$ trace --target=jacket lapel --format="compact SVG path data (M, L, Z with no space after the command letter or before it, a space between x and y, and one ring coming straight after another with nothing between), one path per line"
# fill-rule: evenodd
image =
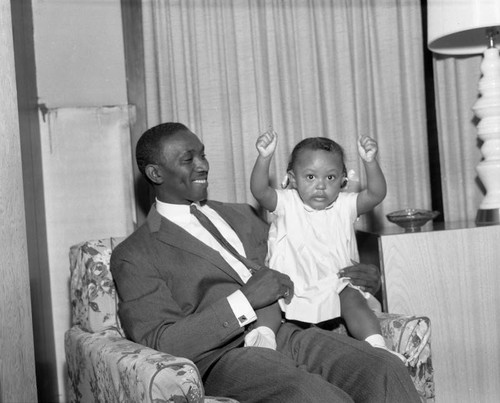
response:
M198 256L214 265L224 272L239 283L244 284L241 278L237 273L222 257L219 253L194 237L182 228L169 220L161 216L156 210L154 204L148 215L147 220L151 233L156 235L157 239L161 242L183 250L191 254Z

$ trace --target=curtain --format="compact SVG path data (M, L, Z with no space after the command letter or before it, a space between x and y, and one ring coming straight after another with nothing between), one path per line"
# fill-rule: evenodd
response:
M249 189L250 174L256 157L255 140L260 133L272 127L280 137L271 172L272 185L278 186L285 172L289 155L294 145L303 138L314 136L331 137L345 148L347 169L355 172L349 187L355 189L365 184L363 167L357 154L356 138L364 133L373 137L379 142L379 160L388 182L388 196L367 220L385 223L385 213L408 207L431 209L426 125L420 0L210 0L143 0L147 105L147 123L149 127L165 121L181 121L202 138L211 165L209 196L217 200L255 203Z
M477 120L472 109L478 98L478 83L480 76L480 65L482 56L464 57L449 57L434 55L435 88L437 108L437 119L441 169L442 174L443 204L444 213L447 221L467 221L474 220L481 201L483 197L483 188L478 178L475 168L481 160L481 156L476 129Z

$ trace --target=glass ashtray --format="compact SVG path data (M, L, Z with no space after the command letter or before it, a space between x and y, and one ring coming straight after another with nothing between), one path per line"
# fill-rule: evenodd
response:
M419 232L422 226L426 224L428 221L432 220L438 216L441 212L435 211L424 210L418 209L409 208L407 209L392 212L386 215L387 219L391 222L398 225L406 231L404 232Z

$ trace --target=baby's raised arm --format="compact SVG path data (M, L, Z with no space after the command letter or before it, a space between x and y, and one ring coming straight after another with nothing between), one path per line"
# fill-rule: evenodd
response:
M358 147L358 152L363 161L369 162L373 161L376 157L378 152L378 144L374 139L370 137L365 135L366 136L360 136L357 141Z
M262 158L271 158L274 154L277 144L277 134L274 130L270 130L258 136L256 143L256 147L259 153Z
M273 130L269 130L259 136L256 142L256 147L259 154L254 165L251 176L250 188L252 193L255 198L261 205L263 207L269 211L275 211L277 200L276 190L270 186L269 179L269 170L271 161L277 146L277 133Z
M358 215L366 213L382 202L386 195L387 189L385 178L376 157L378 153L378 144L374 139L368 136L360 136L358 139L358 152L363 162L365 169L367 181L367 185L366 189L362 190L358 196L357 201L357 211Z

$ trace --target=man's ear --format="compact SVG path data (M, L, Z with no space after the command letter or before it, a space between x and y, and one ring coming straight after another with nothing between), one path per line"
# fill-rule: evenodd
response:
M154 184L158 185L162 183L163 181L162 173L158 166L154 164L150 164L146 166L145 171L146 175L150 181Z

